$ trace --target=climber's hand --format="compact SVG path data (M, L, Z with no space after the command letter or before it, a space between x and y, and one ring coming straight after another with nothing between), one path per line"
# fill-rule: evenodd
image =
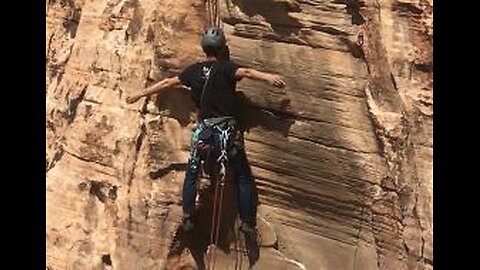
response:
M131 104L136 102L142 97L138 95L130 95L126 98L126 102L129 104Z
M176 87L183 90L187 90L190 91L191 89L192 88L184 85L179 85L181 86Z
M283 77L279 75L275 74L270 74L269 78L268 79L269 84L273 86L278 88L282 88L285 87L285 82Z

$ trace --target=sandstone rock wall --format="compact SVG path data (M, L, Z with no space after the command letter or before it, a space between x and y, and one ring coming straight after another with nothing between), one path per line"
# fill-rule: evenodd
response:
M261 241L255 269L433 269L433 157L433 12L432 0L255 0L221 0L219 13L233 59L240 64L283 75L288 86L281 90L243 79L237 86L242 103L242 118L246 125L246 147L259 194L258 219ZM190 135L195 119L195 111L188 92L174 89L129 105L124 102L127 94L142 89L166 76L177 74L181 68L203 56L197 40L206 23L205 2L200 0L51 0L46 2L46 115L47 269L179 269L202 268L200 242L187 243L177 234L181 216L181 191ZM239 251L246 249L237 233L230 231L225 249L218 252L217 269L247 269L250 257ZM232 199L225 207L234 213L235 204ZM202 194L200 200L207 202L209 194Z

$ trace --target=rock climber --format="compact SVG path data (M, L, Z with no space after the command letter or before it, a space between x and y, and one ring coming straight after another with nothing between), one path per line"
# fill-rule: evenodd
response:
M190 90L192 98L199 111L198 122L191 139L191 149L183 186L182 202L183 214L183 231L188 232L193 230L195 222L194 214L197 189L197 182L205 143L210 137L214 148L218 149L223 139L224 145L228 151L228 164L233 170L238 193L237 198L240 221L240 231L251 236L256 233L256 221L254 205L254 179L249 166L243 143L243 136L239 136L238 124L236 114L236 98L235 94L237 81L246 78L264 82L275 87L282 88L286 86L284 80L280 75L262 72L251 68L241 67L229 59L229 54L225 36L221 28L215 27L210 27L205 30L201 39L201 45L206 57L205 61L200 61L187 67L177 76L164 79L141 92L133 94L127 97L127 103L134 103L143 97L158 93L165 89L176 87L182 87Z

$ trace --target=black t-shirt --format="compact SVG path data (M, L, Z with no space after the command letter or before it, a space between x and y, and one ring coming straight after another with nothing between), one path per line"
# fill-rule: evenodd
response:
M235 116L236 108L236 101L235 97L236 83L235 74L239 66L235 63L231 61L206 61L193 64L188 67L178 76L182 84L191 88L192 99L200 110L200 119L228 116ZM210 75L202 96L202 91L209 71Z

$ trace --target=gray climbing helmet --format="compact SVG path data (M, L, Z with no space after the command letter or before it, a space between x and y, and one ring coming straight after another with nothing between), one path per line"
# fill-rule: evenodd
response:
M215 48L221 48L225 46L226 45L226 41L225 36L221 28L215 27L209 27L204 31L203 36L201 42L201 46L203 47L207 47L207 46Z

